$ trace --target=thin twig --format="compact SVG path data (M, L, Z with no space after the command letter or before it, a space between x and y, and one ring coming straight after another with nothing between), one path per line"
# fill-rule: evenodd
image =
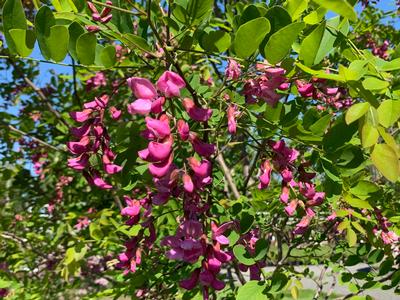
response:
M76 71L75 60L71 57L72 62L73 78L74 94L73 94L76 101L79 106L82 106L82 104L80 100L79 96L77 92L77 84Z
M54 109L47 97L44 94L41 89L36 86L30 79L25 76L23 76L24 81L30 86L45 103L49 110L65 125L66 125L68 129L70 127L69 125L64 119L58 111Z
M2 124L0 125L5 126L9 129L24 136L26 136L30 138L34 141L35 141L44 146L54 150L57 151L64 151L63 149L56 147L42 140L27 133L18 129L11 125L7 124Z
M230 170L227 166L221 152L217 155L216 160L220 166L223 172L229 186L236 200L237 199L240 197L240 194L235 183L232 178Z

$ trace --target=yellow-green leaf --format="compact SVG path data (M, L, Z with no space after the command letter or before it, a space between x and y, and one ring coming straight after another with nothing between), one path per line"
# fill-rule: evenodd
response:
M371 155L371 159L376 168L389 180L393 182L396 182L400 176L400 168L399 159L394 149L386 144L376 144Z
M342 16L347 18L352 21L355 22L357 21L357 14L354 9L354 8L350 3L345 0L314 0L312 1L328 10L330 10Z
M350 124L365 115L365 114L368 110L370 106L371 105L367 102L363 102L365 103L358 103L351 106L348 110L345 117L345 120L347 124Z
M356 245L357 241L357 236L354 230L349 227L348 227L346 231L346 239L350 247L352 247Z
M377 110L378 112L379 119L379 123L383 126L387 128L391 126L399 119L400 115L400 100L386 100L381 103Z

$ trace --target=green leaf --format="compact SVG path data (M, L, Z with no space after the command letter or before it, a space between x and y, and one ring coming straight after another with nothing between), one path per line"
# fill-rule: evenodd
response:
M302 41L300 50L299 57L303 62L306 66L312 66L316 60L321 43L323 37L325 32L325 26L326 24L327 23L323 22L320 24Z
M266 18L262 17L250 21L240 26L236 33L234 42L233 46L236 53L239 57L244 58L249 56L253 54L257 49L267 33L270 31L270 23Z
M77 40L76 45L76 52L80 63L84 65L90 65L94 63L95 57L97 40L95 34L87 32L87 33L82 34Z
M342 16L347 18L352 21L355 22L357 21L357 14L352 6L345 0L311 0L314 2L324 8L328 10L330 10Z
M325 133L326 128L327 128L331 121L332 117L332 116L328 114L322 117L308 128L315 134L317 135L321 135Z
M353 197L351 195L347 194L344 198L345 202L346 202L352 206L352 207L364 209L373 209L371 205L370 205L368 201Z
M371 147L377 143L379 137L379 133L377 128L374 125L367 121L365 121L361 129L361 138L362 146L365 148Z
M339 30L343 25L345 23L341 23L340 18L341 17L335 17L326 21L326 24L324 32L313 63L314 65L320 63L329 52L331 52L334 47L334 44L337 37L337 33L334 31L339 31Z
M35 39L35 35L33 31L32 30L14 29L10 29L9 33L14 43L15 49L18 54L23 57L29 56L31 53L34 47Z
M252 215L246 212L243 212L240 221L240 231L242 234L248 232L251 228L252 224L253 225L255 217Z
M208 33L204 33L201 37L200 44L203 49L210 52L214 52L221 53L227 50L229 47L231 43L231 39L230 35L226 32L221 30L216 30L218 31L212 31Z
M180 6L182 5L174 4L172 12L172 14L175 18L175 19L181 23L185 24L187 23L187 19L188 17L187 12L184 7Z
M145 39L137 35L127 33L129 34L123 34L123 42L127 44L128 46L138 48L143 51L147 52L151 52L152 51L150 47Z
M284 27L273 34L269 39L264 49L265 57L269 63L274 64L279 62L284 59L289 52L293 44L296 40L298 35L302 31L305 25L302 21L297 23L293 23L289 25Z
M309 0L289 0L286 2L286 6L285 6L289 14L291 15L292 19L293 20L297 20L306 9L307 9Z
M380 105L377 110L379 118L379 123L386 128L387 128L391 126L399 119L400 115L400 100L384 100Z
M251 5L253 4L249 5L245 8L240 17L239 25L241 25L249 21L257 18L262 17L262 16L259 9L258 9L256 5Z
M357 241L357 235L354 230L349 227L346 230L346 239L349 245L349 247L352 247L356 245Z
M190 23L193 23L194 20L201 20L206 17L208 13L212 10L214 2L213 0L189 0L188 4L187 5L187 11L190 18Z
M236 300L250 300L248 299L255 300L265 300L269 298L262 292L264 291L266 287L264 282L261 282L254 280L250 281L249 281L238 289L238 294L237 292Z
M392 71L399 70L400 68L400 58L398 58L391 61L386 62L382 65L377 67L378 70L381 71Z
M389 85L389 82L381 80L377 78L373 77L367 77L362 83L363 87L367 90L377 91L386 89Z
M350 224L350 221L348 219L344 219L341 223L338 224L337 229L340 232L348 228L349 228ZM348 212L345 213L348 214Z
M358 103L351 106L346 113L346 115L345 120L347 124L351 124L353 122L357 120L366 114L370 106L371 105L367 102L363 102L365 103Z
M90 235L93 239L98 240L102 239L103 235L103 233L100 228L98 223L97 222L93 222L89 225L89 229Z
M116 50L114 46L110 45L107 45L100 53L100 60L103 66L107 68L114 66L114 65L116 61Z
M272 34L276 32L282 28L292 23L292 19L288 11L281 6L275 5L269 9L265 15L265 17L269 20L271 29L269 34ZM266 40L265 43L267 42Z
M376 144L371 155L371 159L376 168L389 180L393 182L396 182L400 176L400 167L399 160L396 153L394 149L392 149L389 145L385 144Z
M379 275L382 276L390 272L392 269L394 263L393 259L387 259L381 263L379 270Z
M320 7L315 10L311 11L308 15L303 18L303 20L306 24L313 25L320 23L323 19L326 13L326 9L322 7Z
M45 43L50 55L50 58L57 62L63 61L68 51L69 33L67 27L60 25L56 25L50 28L50 34Z
M350 191L353 195L360 196L360 197L367 196L378 191L379 191L379 187L375 184L371 182L362 180L357 183L357 185L351 188Z
M384 251L380 249L374 249L368 256L368 263L371 264L375 264L381 261L384 257Z
M254 259L250 257L249 253L246 251L245 246L241 245L236 245L235 247L234 245L233 251L234 255L239 262L247 266L250 266L255 264L255 260Z
M268 248L268 244L266 240L264 239L258 239L255 245L255 256L252 258L256 261L263 259L267 253Z
M275 271L272 276L271 281L271 285L269 291L270 292L277 292L283 289L286 285L288 281L288 279L286 275L282 273Z
M35 17L35 27L38 43L42 54L45 59L51 59L51 54L46 43L46 39L50 36L50 28L56 24L56 22L52 10L47 6L42 6L39 10Z
M68 28L69 32L69 37L70 35L68 46L68 50L70 54L74 60L78 61L79 59L77 55L76 48L76 44L78 39L85 31L82 26L78 23L76 22L72 22Z
M27 30L27 22L21 0L6 0L3 7L2 11L3 25L3 30L7 44L7 45L11 52L17 52L16 46L9 32L12 29L18 29Z
M359 222L351 222L352 226L358 231L362 234L365 235L367 235L367 233L365 229L363 228Z
M346 81L344 76L340 74L334 74L325 72L327 71L321 70L314 70L298 62L296 62L295 65L305 72L317 78L326 79L335 81L344 82Z
M353 60L350 65L348 69L344 68L345 72L344 73L345 78L346 76L346 81L357 81L361 79L365 74L367 70L366 66L368 62L363 60Z

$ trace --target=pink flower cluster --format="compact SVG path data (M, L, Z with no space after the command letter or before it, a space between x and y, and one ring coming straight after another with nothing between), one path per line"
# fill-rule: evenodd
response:
M227 80L238 80L241 74L241 70L240 66L235 60L231 59L229 59L228 64L225 70L225 76Z
M270 141L269 146L271 147L272 153L271 161L267 160L262 163L259 187L260 189L264 189L268 187L270 183L272 170L276 170L280 175L282 179L282 189L280 197L281 202L286 204L285 211L289 216L293 216L299 206L304 210L305 215L300 222L296 225L295 234L303 234L307 229L312 219L315 215L312 207L321 205L323 202L325 197L325 193L315 191L315 185L310 182L315 177L316 173L307 173L304 168L308 166L308 163L302 163L297 168L294 164L300 154L296 149L292 149L286 146L285 141L281 140L276 142ZM294 199L289 202L290 195L290 191L295 189L296 187L300 195L304 196L304 200L298 199ZM294 171L297 171L298 175L298 181L295 181Z
M35 141L29 140L24 138L20 138L18 141L19 145L23 147L22 148L26 147L27 148L32 152L33 152L30 156L30 158L33 164L33 169L35 174L38 175L40 179L44 179L45 174L44 171L43 167L46 163L46 160L48 156L46 152L43 152L43 150L41 146Z
M151 249L156 238L155 226L153 222L151 200L148 195L140 200L133 199L127 196L124 196L127 206L122 209L121 214L129 219L125 223L130 226L138 224L140 220L144 220L141 224L142 227L136 237L131 239L125 243L126 250L118 256L119 263L117 265L118 268L123 269L125 275L131 272L135 272L137 267L141 262L142 253L144 249L149 250ZM150 235L145 235L144 232L147 228Z
M378 225L373 228L374 235L375 234L379 234L384 244L391 245L397 243L399 240L399 236L393 231L389 230L389 229L392 225L388 220L387 218L383 216L381 211L375 207L374 211L376 218L378 221Z
M378 45L372 38L370 35L367 35L366 49L367 48L371 49L373 55L377 56L383 59L387 60L389 57L388 49L390 44L388 40L385 40L382 45Z
M111 10L112 9L108 7L104 7L100 13L92 2L88 1L87 3L88 7L92 14L92 17L93 21L97 21L104 24L108 23L112 18ZM107 0L106 3L108 5L113 5L113 3L111 0Z
M144 78L132 77L127 80L129 86L137 99L132 103L128 105L128 111L132 114L139 114L148 115L149 113L158 114L157 118L146 117L146 130L142 132L142 136L149 141L148 147L138 152L138 156L143 160L149 163L149 171L152 176L157 192L152 194L152 203L156 205L161 205L166 203L171 195L177 196L182 190L193 199L199 197L194 190L202 190L203 187L211 183L211 164L206 158L210 157L215 151L215 146L202 141L196 133L190 131L189 124L182 120L176 121L176 125L177 135L181 140L190 142L195 152L205 158L200 161L193 157L188 157L188 165L193 174L179 168L173 162L173 145L174 139L170 124L170 117L162 112L162 108L167 98L180 96L180 91L185 85L184 80L177 74L170 71L165 71L161 76L154 87L150 81ZM189 98L184 98L182 104L190 118L198 122L205 122L212 116L212 110L199 107ZM178 186L178 182L180 177L182 178L183 188ZM159 92L164 96L159 96Z
M73 177L67 176L60 176L56 184L55 188L56 194L54 198L48 203L47 208L47 209L50 214L54 211L55 205L61 203L64 194L63 189L63 187L69 185L70 181L71 183L73 179Z
M258 64L257 67L258 71L262 72L260 76L246 80L243 91L247 103L256 103L258 99L264 100L268 105L273 106L282 98L282 94L278 93L277 90L283 91L288 89L290 85L285 76L286 71L282 68L277 68L271 67L264 65Z
M122 167L113 163L116 157L110 148L110 137L104 124L105 111L107 107L109 99L108 95L102 95L102 96L84 104L84 111L72 112L69 115L77 122L84 123L81 127L71 129L72 135L78 140L67 142L67 149L77 157L68 159L68 166L76 170L81 171L89 183L102 189L110 189L113 187L102 178L100 172L91 165L89 160L91 156L101 155L104 171L108 174L114 174L121 171ZM110 110L111 118L116 120L122 115L120 110Z
M260 233L259 229L252 229L247 233L240 237L240 238L237 243L237 244L241 244L245 246L246 250L251 256L255 255L256 246L256 242L260 239ZM261 280L261 276L260 278L262 268L266 267L266 263L263 261L258 261L260 262L256 262L252 265L248 266L240 263L239 265L239 269L243 272L245 272L249 271L250 275L250 280Z
M335 107L333 108L340 109L350 107L353 103L352 98L348 94L346 89L339 87L327 87L327 81L324 79L313 78L310 82L306 82L301 80L296 80L296 85L299 93L302 97L307 98L311 98L323 102L324 105L317 105L317 108L321 110L326 110L326 106Z
M100 87L103 87L107 85L107 79L104 73L102 72L97 72L94 76L90 77L86 82L86 90L89 91L96 89Z
M228 262L233 258L220 248L229 244L228 238L224 236L224 232L233 226L233 222L225 223L218 227L215 223L211 222L211 241L209 241L203 229L203 225L199 221L188 219L181 223L175 235L165 237L160 245L169 247L170 249L167 253L167 257L173 260L178 260L193 264L197 262L203 256L201 267L194 270L189 278L185 279L180 282L180 286L188 290L195 288L199 283L203 288L203 298L208 300L210 287L216 290L222 290L226 284L217 277L221 269L222 264Z

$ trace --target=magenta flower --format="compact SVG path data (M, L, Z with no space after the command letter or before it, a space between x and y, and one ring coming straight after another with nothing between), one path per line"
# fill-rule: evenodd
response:
M189 160L188 161L189 165L193 171L195 175L202 178L207 177L211 175L212 167L212 165L210 161L204 159L201 162L196 159L197 158L191 157L187 159Z
M172 153L167 160L157 163L153 163L149 164L149 173L155 177L160 178L166 175L172 166L173 157Z
M206 143L204 142L199 138L198 137L196 133L192 132L190 132L189 136L189 140L191 143L196 153L197 153L201 156L205 157L209 157L214 154L216 150L216 146L213 144Z
M285 211L289 216L293 216L296 210L298 203L298 201L296 200L292 200L289 205L285 207Z
M92 109L84 109L83 111L77 112L71 112L69 113L72 119L73 119L78 122L84 122L88 120L89 119L92 112Z
M165 117L158 119L160 120L149 118L151 117L146 117L146 125L148 129L155 137L160 138L164 138L170 135L171 133L169 125L168 117L164 115Z
M234 224L233 222L229 222L225 223L218 227L214 222L211 222L212 238L215 241L222 245L229 245L229 239L224 235L223 234L224 232L234 226Z
M127 196L124 196L125 202L128 205L121 210L121 215L124 216L134 217L138 215L139 215L141 207L140 201L131 199Z
M128 86L130 87L136 98L141 99L146 99L150 100L156 98L157 96L157 92L155 88L151 82L147 79L138 77L132 77L127 79Z
M151 112L152 105L152 101L148 99L138 99L133 102L129 104L127 108L129 113L132 114L137 114L146 115Z
M112 119L117 120L121 117L122 113L122 111L117 109L116 107L112 106L111 108L110 106L110 111Z
M175 73L170 71L167 71L163 73L159 79L156 84L159 91L163 93L166 97L179 97L180 95L180 89L184 88L186 86L185 82L179 75Z
M88 165L89 160L89 156L85 153L75 158L72 158L68 159L68 167L72 168L76 170L81 170L85 169Z
M94 5L93 3L88 1L87 4L89 9L92 13L92 17L93 21L98 21L104 24L109 22L111 20L112 16L112 14L110 14L111 10L112 9L108 7L104 7L104 9L99 13L97 9ZM106 4L111 5L113 4L111 0L107 0L106 3Z
M162 246L167 246L171 248L166 254L169 259L174 260L181 260L190 263L195 263L198 259L203 253L203 247L200 238L203 234L202 227L201 223L197 221L191 220L186 220L179 226L175 236L168 236L163 239L161 243Z
M180 138L185 141L189 138L189 134L190 132L188 123L181 119L179 119L177 123L177 128Z
M236 80L240 77L241 73L241 69L239 64L234 60L233 59L229 59L227 67L225 70L225 75L227 80Z
M232 134L235 134L237 129L237 125L236 118L238 115L237 106L233 104L230 104L227 111L228 125L228 132Z
M79 155L89 150L89 148L90 138L87 136L83 136L79 141L73 142L67 142L67 147L69 151L73 154L75 154Z
M182 180L184 185L184 190L189 193L192 193L194 190L194 186L193 182L191 178L188 174L184 173L182 176Z
M80 217L77 222L78 223L73 226L79 231L87 227L88 225L89 227L90 222L88 218L89 217Z
M264 189L268 187L269 186L272 169L270 162L267 159L261 166L261 174L259 178L260 180L260 182L258 186L259 189Z
M183 105L190 118L196 121L200 122L204 122L208 121L212 114L213 113L212 109L206 109L197 107L194 103L190 98L184 98L182 102Z

